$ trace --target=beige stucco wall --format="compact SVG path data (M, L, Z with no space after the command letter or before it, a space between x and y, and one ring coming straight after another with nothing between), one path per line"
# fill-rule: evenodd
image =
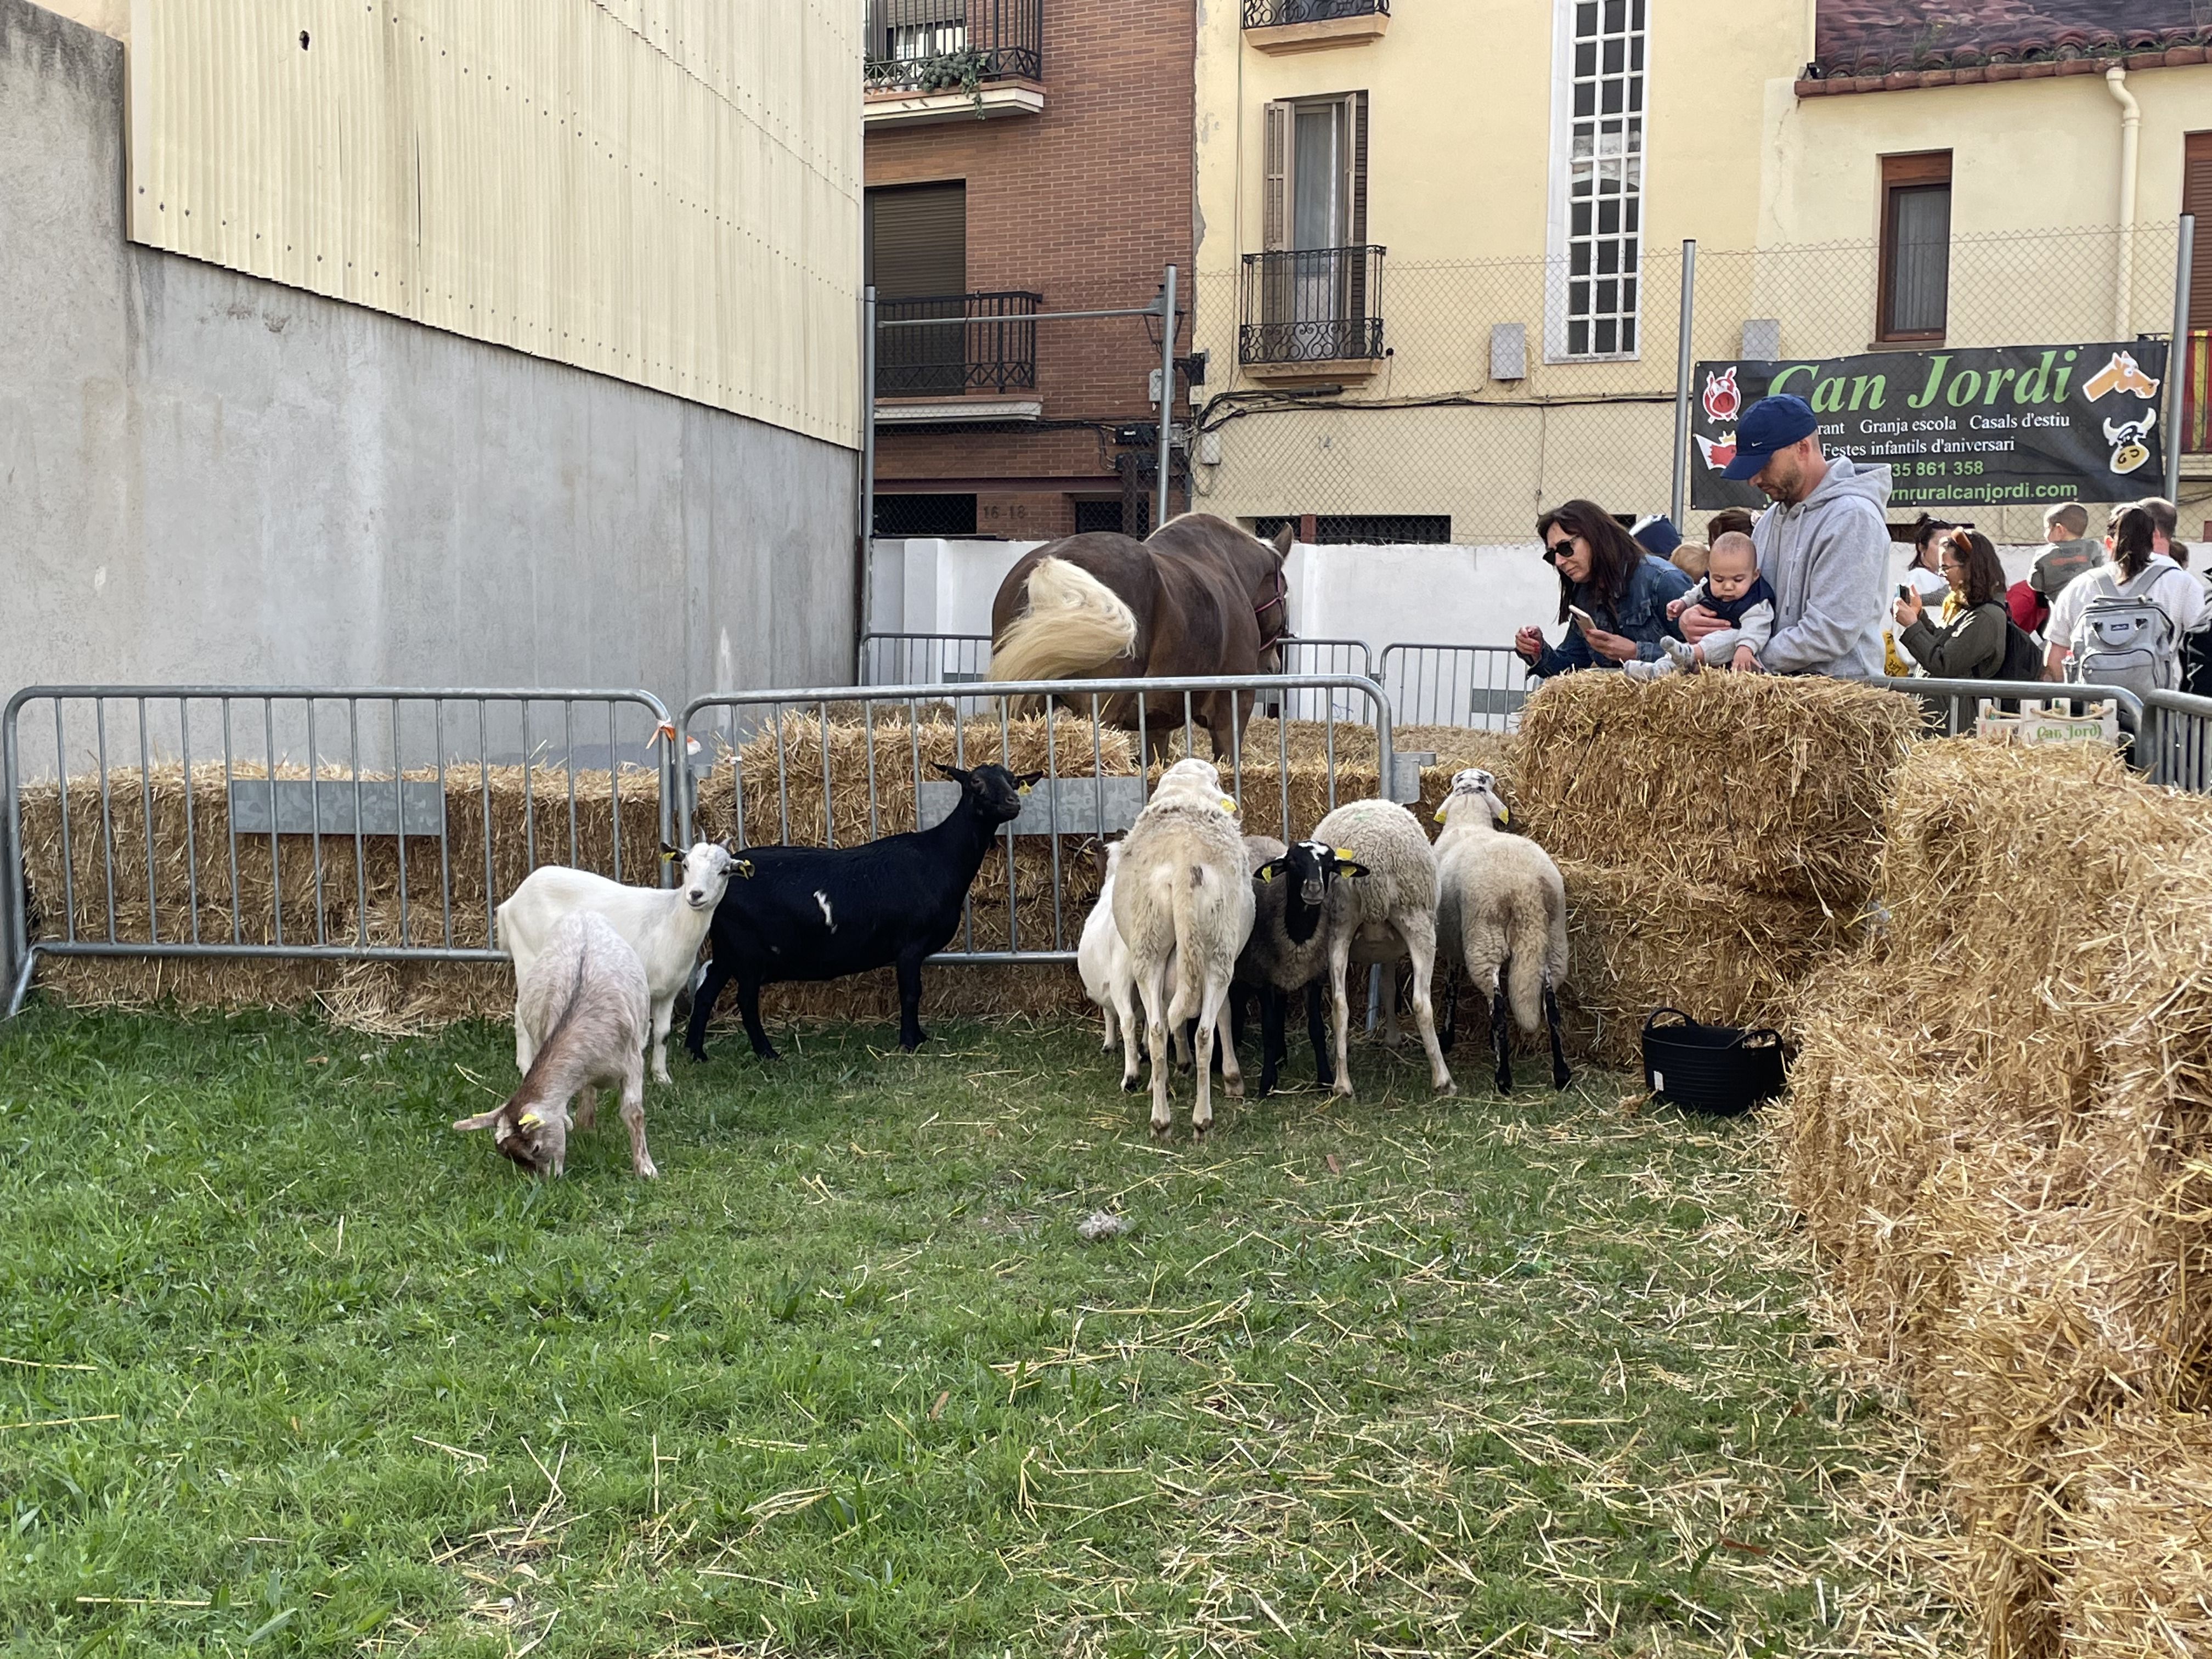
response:
M131 0L40 0L43 8L118 40L129 40Z
M1800 100L1794 82L1812 52L1813 1L1650 0L1642 352L1632 363L1543 362L1555 13L1547 0L1399 4L1382 40L1277 57L1250 46L1232 0L1204 0L1198 37L1199 342L1212 350L1208 396L1261 390L1236 364L1241 257L1261 247L1262 110L1269 100L1365 89L1370 94L1368 240L1386 246L1379 307L1389 356L1376 375L1331 399L1355 404L1441 398L1514 406L1274 412L1231 419L1196 447L1202 503L1230 514L1449 514L1459 540L1525 539L1537 511L1569 495L1590 495L1620 512L1667 507L1680 240L1700 242L1695 355L1736 356L1747 320L1774 319L1788 354L1865 350L1874 334L1881 155L1932 148L1954 152L1952 343L2101 337L2116 330L2120 112L2100 75ZM2126 84L2142 108L2130 334L2169 325L2184 133L2212 129L2212 65L2130 72ZM1526 328L1529 374L1515 382L1489 380L1490 331L1503 322ZM2036 538L2032 513L1982 509L2005 536ZM1652 400L1594 404L1578 400L1624 395Z

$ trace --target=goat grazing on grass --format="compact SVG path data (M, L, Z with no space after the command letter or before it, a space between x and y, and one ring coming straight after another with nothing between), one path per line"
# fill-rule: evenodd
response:
M1547 853L1522 836L1498 833L1510 816L1487 770L1460 770L1436 817L1444 827L1434 846L1438 874L1438 932L1445 960L1462 967L1477 988L1490 993L1497 1089L1503 1095L1511 1088L1510 1036L1513 1024L1533 1033L1540 1018L1549 1030L1553 1087L1565 1090L1571 1078L1564 1056L1557 988L1569 968L1566 908L1562 876Z
M553 925L542 949L520 973L516 1018L519 1040L526 1038L533 1054L520 1085L501 1108L453 1123L458 1132L490 1128L498 1152L537 1175L562 1175L574 1100L574 1128L590 1128L601 1086L620 1089L620 1112L629 1132L634 1170L642 1178L659 1175L647 1146L643 1120L644 1050L653 1017L647 975L636 952L604 917L590 910L574 910Z
M1232 800L1222 794L1215 767L1194 757L1172 765L1124 840L1114 897L1114 918L1129 951L1136 986L1145 1008L1152 1091L1151 1127L1157 1135L1170 1130L1169 1033L1196 1016L1195 1054L1210 1056L1236 963L1251 930L1255 906L1248 861ZM1201 1134L1212 1126L1211 1066L1197 1065L1192 1129ZM1224 1053L1224 1086L1233 1098L1243 1093L1234 1048Z
M1312 837L1367 868L1367 878L1349 884L1352 897L1346 927L1330 933L1328 959L1337 1095L1352 1094L1347 1060L1349 1010L1346 988L1347 970L1354 962L1383 963L1388 975L1402 957L1412 968L1411 1002L1438 1095L1455 1092L1436 1034L1431 990L1436 950L1436 864L1429 841L1412 813L1394 801L1368 799L1347 802L1325 816Z
M1235 985L1257 990L1261 1008L1262 1032L1260 1095L1272 1092L1285 1052L1286 998L1303 992L1317 1081L1326 1088L1334 1083L1322 1010L1330 937L1348 924L1354 901L1340 883L1366 876L1368 871L1343 851L1316 841L1285 844L1271 837L1247 836L1245 842L1255 884L1255 911L1252 931L1235 968Z
M548 948L555 928L567 915L583 909L602 915L635 951L644 969L652 1002L653 1069L656 1082L670 1081L664 1050L676 995L690 979L708 925L733 875L745 878L752 866L726 845L701 842L684 854L663 845L664 860L681 860L681 881L669 890L630 887L593 873L558 866L544 866L532 872L497 908L498 941L514 960L519 989L535 959ZM517 997L516 1054L518 1068L527 1073L533 1060L533 1044Z
M1113 900L1123 844L1118 841L1103 846L1106 870L1098 898L1081 932L1076 961L1088 996L1102 1011L1104 1026L1103 1049L1111 1053L1118 1040L1124 1054L1123 1088L1133 1092L1139 1085L1138 1032L1133 1017L1135 987L1129 953L1114 917Z
M919 1021L922 962L948 944L957 927L969 887L1000 828L1021 815L1022 796L1043 774L1015 775L1001 766L986 765L969 770L939 765L938 769L961 785L961 797L948 817L931 829L884 837L848 848L816 848L777 845L748 848L752 878L730 886L712 921L712 960L693 1004L687 1036L687 1051L702 1061L708 1019L724 986L735 980L742 1018L755 1054L764 1060L779 1058L760 1020L759 994L764 984L830 980L891 965L896 972L901 1009L900 1046L911 1053L927 1038Z

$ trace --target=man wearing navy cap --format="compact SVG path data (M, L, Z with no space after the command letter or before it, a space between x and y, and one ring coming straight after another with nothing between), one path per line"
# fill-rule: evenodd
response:
M1890 549L1886 515L1892 477L1887 465L1856 465L1848 456L1826 457L1820 443L1817 416L1805 399L1786 394L1763 398L1747 411L1738 429L1735 454L1723 475L1735 481L1749 480L1775 503L1753 528L1760 572L1776 593L1775 629L1758 659L1766 672L1871 679L1883 675L1881 621ZM1692 644L1729 624L1702 606L1686 611L1678 622L1684 637Z

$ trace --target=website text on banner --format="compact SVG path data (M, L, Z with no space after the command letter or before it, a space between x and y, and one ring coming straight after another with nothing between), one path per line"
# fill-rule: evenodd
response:
M1720 476L1735 453L1737 422L1759 398L1785 392L1806 398L1821 420L1820 439L1826 453L1891 466L1893 506L2126 500L2155 489L2162 477L2163 434L2157 418L2169 347L2163 340L1879 353L1807 361L1699 362L1695 369L1702 396L1693 422L1692 505L1700 509L1765 504L1759 490Z

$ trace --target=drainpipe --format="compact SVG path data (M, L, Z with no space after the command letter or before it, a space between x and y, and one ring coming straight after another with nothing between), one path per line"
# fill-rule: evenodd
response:
M2116 280L2115 339L2124 340L2132 337L2132 282L2139 143L2140 106L2125 87L2125 68L2117 64L2107 70L2106 78L2108 88L2121 110L2121 152L2118 207L2119 228Z

